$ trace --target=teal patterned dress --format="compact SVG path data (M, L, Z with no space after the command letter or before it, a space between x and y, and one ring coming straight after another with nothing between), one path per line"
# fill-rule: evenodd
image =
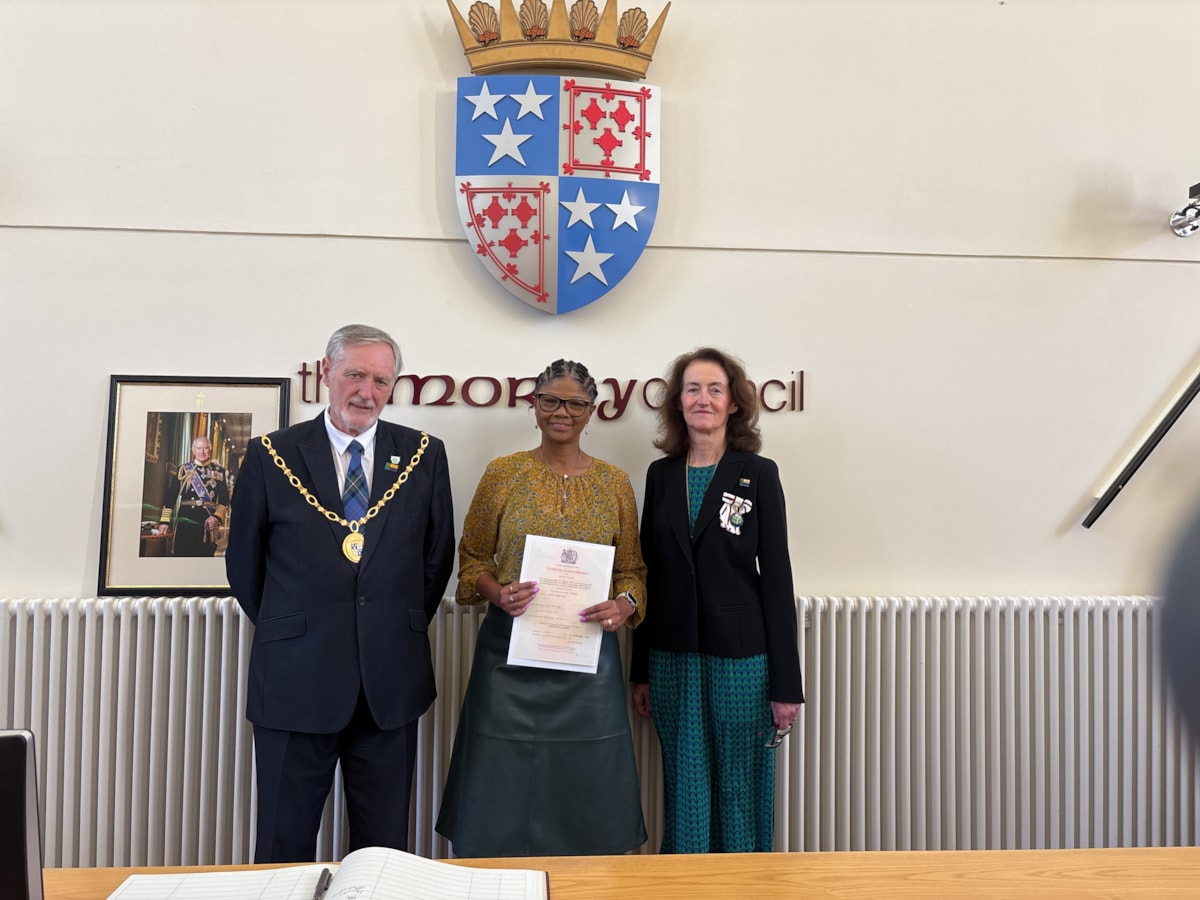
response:
M772 731L766 654L740 658L726 658L703 653L675 652L652 649L649 653L651 706L663 753L666 793L663 853L764 852L773 850L775 751L764 746ZM713 466L687 468L689 523L694 526L703 499L717 467Z

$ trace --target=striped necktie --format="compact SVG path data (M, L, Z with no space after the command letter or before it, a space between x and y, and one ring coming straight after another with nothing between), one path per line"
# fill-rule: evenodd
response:
M366 479L361 460L363 447L357 440L353 440L348 447L351 457L346 476L343 497L345 517L351 521L360 519L366 514L368 503L368 493Z

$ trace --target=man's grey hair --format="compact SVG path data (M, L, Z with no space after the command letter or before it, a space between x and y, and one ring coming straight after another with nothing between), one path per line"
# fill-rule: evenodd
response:
M398 376L402 369L402 363L400 347L394 339L383 330L362 324L352 324L341 327L332 334L328 341L325 353L326 357L336 366L341 360L348 346L367 344L387 344L394 354L395 366L393 376Z

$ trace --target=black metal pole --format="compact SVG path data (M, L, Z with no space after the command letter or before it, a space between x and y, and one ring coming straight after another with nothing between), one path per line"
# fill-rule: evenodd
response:
M1200 391L1200 371L1182 394L1138 449L1134 455L1099 498L1095 505L1082 522L1084 528L1089 528L1094 523L1131 479L1138 469Z

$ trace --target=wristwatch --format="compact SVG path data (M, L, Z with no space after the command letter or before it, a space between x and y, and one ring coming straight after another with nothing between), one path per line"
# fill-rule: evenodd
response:
M636 613L639 607L638 599L629 591L625 591L620 593L618 597L622 596L626 598L630 605L633 613Z

